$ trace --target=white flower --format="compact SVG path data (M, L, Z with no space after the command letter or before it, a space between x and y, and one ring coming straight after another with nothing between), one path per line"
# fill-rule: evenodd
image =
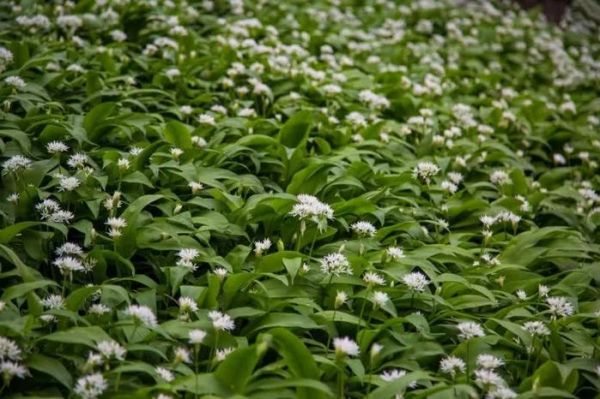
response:
M198 306L196 302L193 298L184 296L179 298L178 302L180 311L185 313L192 312L192 313L198 311Z
M75 29L81 26L82 26L83 22L81 18L79 16L75 15L62 15L58 17L56 21L58 26L59 26L64 29Z
M192 248L186 248L178 251L177 255L178 257L177 266L184 267L188 268L195 271L197 267L194 261L199 255L199 250Z
M25 81L21 78L17 76L9 76L4 79L5 83L11 86L15 89L23 89L26 85Z
M375 109L382 109L387 108L391 105L389 101L385 96L378 95L369 90L365 89L359 93L359 100L362 102L367 104L370 108Z
M554 155L553 153L553 159L554 163L558 165L563 165L567 163L566 159L563 155L559 153L555 153Z
M443 190L447 191L452 194L453 194L458 190L458 186L455 184L449 181L444 180L440 185L440 186Z
M191 139L194 144L198 147L201 148L206 147L208 143L207 142L203 137L197 136L193 136Z
M477 365L482 368L485 369L495 369L500 367L504 365L504 361L501 359L493 355L489 354L479 354L477 358Z
M338 276L341 274L352 274L352 270L349 261L343 254L335 252L337 253L332 253L324 257L321 261L321 269L323 273L328 274L332 274Z
M358 221L351 225L351 229L358 235L361 236L370 237L374 236L376 232L376 228L370 223L365 221Z
M190 115L193 113L193 109L191 106L187 105L182 105L179 109L180 113L184 115Z
M493 184L500 185L510 184L511 180L508 174L505 172L501 170L495 170L490 176L490 180Z
M372 300L375 304L376 306L381 307L385 305L389 300L389 296L387 293L380 291L374 291L372 295Z
M211 311L208 315L212 322L214 328L218 331L223 330L230 331L235 328L235 324L229 315L222 313L218 311Z
M358 112L351 112L351 113L347 115L345 119L352 125L356 128L361 127L366 127L367 123L366 119L363 115Z
M88 313L98 315L102 315L110 312L110 308L108 306L99 303L99 304L92 304L88 310Z
M374 358L379 355L379 353L383 350L384 346L378 343L373 343L371 347L370 353L370 357L373 358Z
M220 105L216 104L218 105L214 105L209 109L212 111L216 113L221 113L219 114L227 115L227 108L223 107L225 106Z
M129 150L129 154L131 154L133 156L137 156L141 154L143 150L142 148L135 146L134 146Z
M31 16L22 15L16 18L16 22L20 25L32 29L38 29L36 28L44 29L48 29L50 26L50 21L46 16L38 14L30 17Z
M565 297L549 297L545 300L553 317L564 317L572 315L574 312L573 306L569 300Z
M215 360L218 361L222 361L230 354L234 351L234 348L229 347L227 348L217 349L215 355Z
M53 264L60 269L61 274L70 274L73 272L86 270L83 264L79 259L69 256L64 256L56 259Z
M399 379L403 377L407 374L406 370L397 369L393 369L391 370L387 370L380 374L380 378L386 382L390 382Z
M342 291L338 291L335 298L335 301L334 305L335 309L337 309L346 303L348 299L348 295L346 292Z
M240 117L249 118L254 117L258 116L257 115L256 111L252 108L243 108L239 110L237 115Z
M158 376L167 382L169 382L173 381L175 377L171 371L163 367L156 367L155 370Z
M175 68L170 68L165 71L165 75L171 80L181 75L181 73L179 69Z
M105 223L105 224L109 226L108 236L115 238L120 237L122 233L121 230L127 226L127 223L125 219L118 217L109 217Z
M108 384L102 374L98 373L93 373L78 379L74 389L74 391L76 394L84 399L95 399L104 393L108 389Z
M267 251L271 246L272 244L270 238L263 239L265 240L255 242L255 246L254 251L256 256L262 256L263 252Z
M541 283L538 287L538 293L540 297L546 297L548 294L550 290L550 288L544 285L541 285Z
M398 247L391 247L387 248L386 252L389 257L394 260L398 260L405 257L404 253L402 249Z
M432 177L439 173L440 169L437 165L433 163L428 161L419 162L415 168L414 167L412 173L414 178L419 179L423 181L427 184L431 183L430 182Z
M290 214L301 219L307 218L322 219L333 219L333 209L328 205L322 202L312 195L302 194L297 195L298 203L294 205Z
M155 315L149 307L142 305L131 305L126 309L125 314L126 314L132 317L137 321L143 324L148 327L153 327L157 325L157 320Z
M64 307L64 299L62 296L58 295L50 295L40 301L45 308L52 309L60 309Z
M53 323L57 321L57 319L54 315L48 314L44 314L40 316L40 320L41 320L46 323Z
M70 220L74 218L74 214L70 211L58 210L49 216L47 219L49 222L60 223L66 223L70 222Z
M21 155L14 155L3 163L3 173L6 174L11 173L15 173L24 169L27 169L31 167L32 161L28 158Z
M221 280L224 280L228 273L227 269L226 269L222 267L218 267L214 270L214 274Z
M130 168L130 161L126 158L120 158L117 162L117 164L118 168L122 170L126 170Z
M493 388L486 394L485 399L513 399L518 397L517 393L505 386L498 386L500 387L495 387Z
M368 272L364 274L363 279L368 285L384 285L385 283L385 279L381 276L378 274L374 272Z
M455 356L448 356L441 360L440 365L440 370L442 373L449 374L453 377L458 373L464 373L466 368L466 363L461 359Z
M127 38L127 36L123 31L119 30L114 30L110 32L110 35L113 40L117 42L122 42L126 40Z
M86 361L86 366L89 370L90 369L94 367L102 365L104 362L103 356L97 353L89 352L88 357Z
M476 382L484 386L503 386L504 382L503 378L499 374L492 370L488 369L480 369L475 371Z
M9 382L12 378L17 377L23 379L29 373L26 367L18 363L11 361L0 361L0 373L5 381L8 380Z
M448 177L453 183L457 185L461 183L463 179L463 175L461 173L455 172L450 172L449 174L448 172Z
M72 191L76 189L81 184L80 180L76 177L72 176L71 177L65 176L61 176L59 182L60 188L59 186L59 191Z
M462 322L457 325L459 332L459 338L463 340L467 340L476 337L483 337L485 334L480 324L473 322Z
M55 252L58 256L69 255L74 255L81 256L83 255L83 251L81 247L75 243L67 242L55 250Z
M198 118L199 123L208 125L213 126L217 125L216 124L215 119L212 115L206 114L200 114Z
M203 342L207 335L206 331L198 329L193 329L195 330L191 330L188 332L189 340L190 344L194 344L194 345L203 343Z
M542 322L538 321L532 321L528 322L523 323L523 329L532 335L536 335L545 336L550 335L550 331L546 325Z
M52 154L61 153L65 152L69 150L69 148L66 144L61 141L50 141L46 146L47 151Z
M4 360L8 359L13 360L21 360L21 350L17 344L12 340L6 337L0 336L0 360Z
M176 147L172 147L169 151L172 157L177 160L184 152L182 149Z
M85 70L81 65L74 63L72 64L70 64L66 69L66 71L71 72L78 74L81 74L85 72Z
M479 219L483 225L487 228L491 227L493 225L497 222L497 218L493 216L484 215L479 218Z
M19 200L20 196L20 194L18 193L12 193L6 197L7 201L14 204L17 204Z
M125 359L126 352L127 352L125 348L115 341L109 340L105 340L97 343L97 348L98 352L107 360L113 358L121 361Z
M13 59L13 53L9 50L6 48L2 46L0 46L0 66L1 64L0 70L5 65L11 63Z
M201 183L197 182L190 182L188 185L192 191L192 193L196 194L198 192L203 189L203 185Z
M68 166L72 167L73 168L82 168L89 162L89 158L86 154L82 153L78 153L73 155L72 155L67 162Z
M191 363L191 359L189 351L185 348L181 347L175 349L174 354L174 363Z
M360 351L357 343L353 340L347 337L341 337L343 338L337 337L339 338L335 338L333 344L335 349L336 355L340 357L346 356L358 356Z
M402 277L402 280L411 290L420 292L424 291L427 286L430 282L425 275L419 272L412 272Z
M322 87L322 88L326 95L329 96L334 96L341 93L342 92L342 88L338 85L334 84L328 84Z

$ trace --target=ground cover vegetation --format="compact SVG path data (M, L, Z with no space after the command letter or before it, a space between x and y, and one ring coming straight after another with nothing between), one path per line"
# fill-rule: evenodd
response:
M365 398L555 398L596 397L600 383L598 282L600 278L599 246L600 76L598 28L593 22L570 15L558 26L509 2L467 1L256 1L86 0L1 2L0 9L0 396L7 398Z

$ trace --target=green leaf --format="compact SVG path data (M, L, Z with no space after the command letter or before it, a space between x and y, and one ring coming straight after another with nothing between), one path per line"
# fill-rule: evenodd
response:
M269 328L280 327L306 329L316 329L323 328L306 316L298 314L277 312L273 312L260 319L253 328L252 331L253 332Z
M243 393L246 386L259 359L256 346L248 346L250 347L241 348L228 355L222 363L218 367L214 374L221 384L236 393Z
M56 286L60 285L51 280L40 280L19 284L13 285L5 289L4 293L2 295L2 300L7 301L23 296L28 293L35 290L49 286Z
M69 390L73 387L73 378L65 366L59 360L37 353L35 353L28 357L26 364L30 368L49 375L53 377Z
M55 332L44 336L39 339L46 340L72 345L73 344L79 344L94 348L98 342L106 340L112 340L112 338L101 328L97 326L93 326L89 327L73 327L67 330Z
M188 149L192 147L192 143L190 131L186 125L180 122L174 120L167 123L166 124L163 132L165 140L169 143L179 148L184 149Z
M314 117L312 111L300 111L295 114L284 123L279 133L279 139L280 143L289 148L295 148L306 142L310 130L313 122Z

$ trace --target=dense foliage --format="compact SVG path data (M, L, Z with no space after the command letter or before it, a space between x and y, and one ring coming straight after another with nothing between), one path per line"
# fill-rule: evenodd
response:
M570 18L558 28L508 2L428 0L398 2L389 0L250 1L86 0L0 3L0 366L2 398L162 398L176 397L321 398L554 398L595 397L600 387L599 294L600 155L600 45L595 24Z

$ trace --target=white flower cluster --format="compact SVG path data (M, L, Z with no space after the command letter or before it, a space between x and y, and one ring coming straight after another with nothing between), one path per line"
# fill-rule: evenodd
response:
M418 292L423 292L426 288L430 282L427 278L423 273L416 271L418 272L413 272L406 275L402 277L402 280L410 290Z
M389 107L390 103L388 99L384 96L378 95L369 90L362 90L359 94L359 100L364 103L368 105L371 109L384 109Z
M340 357L351 356L358 356L360 352L359 348L356 342L348 337L339 337L334 339L333 344L335 349L336 355Z
M321 219L333 219L334 212L330 206L320 201L314 196L306 194L299 194L297 197L298 203L294 205L290 214L301 219L311 218L317 221Z
M480 324L473 322L462 322L457 325L459 332L459 338L463 340L468 340L477 337L482 337L486 335L483 329Z
M254 251L256 256L262 256L264 252L265 252L272 246L272 242L269 238L263 239L265 240L255 242L255 246Z
M154 327L157 325L157 321L156 316L152 310L148 307L144 305L131 305L126 309L125 314L133 318L137 322L141 323L147 327Z
M432 178L440 172L439 167L435 164L431 162L427 161L423 161L418 163L413 169L412 173L414 178L422 181L426 183L426 184L430 184Z
M108 383L101 373L95 373L84 376L78 379L74 388L74 392L83 399L95 399L102 395L108 388Z
M22 355L22 352L18 345L12 340L6 337L0 336L0 372L5 384L9 382L15 377L23 379L29 373L26 367L20 363Z
M325 256L321 261L321 269L324 274L338 276L342 274L352 274L352 270L349 262L347 258L343 254L335 252Z
M105 223L109 228L107 233L111 238L115 239L121 237L122 231L127 225L126 219L119 217L109 217Z
M53 261L53 264L60 270L61 274L65 275L72 279L73 273L81 271L87 272L91 271L94 266L94 262L90 259L86 259L86 255L81 247L74 243L68 242L57 248L55 252L59 257Z
M197 269L197 266L195 262L196 259L200 254L198 250L194 248L185 248L178 251L177 256L178 258L176 264L178 266L187 268L193 271Z
M74 216L73 212L67 211L62 209L59 203L51 199L46 199L36 205L36 209L40 214L43 221L51 222L56 223L70 223Z
M351 228L356 235L363 237L373 237L376 233L376 228L369 222L363 221L359 221L352 224Z
M235 324L232 318L228 315L218 311L211 311L208 315L212 322L214 329L218 331L230 331L235 328Z
M15 155L3 162L2 166L3 168L3 174L16 173L22 171L31 167L32 161L28 158L21 155Z

